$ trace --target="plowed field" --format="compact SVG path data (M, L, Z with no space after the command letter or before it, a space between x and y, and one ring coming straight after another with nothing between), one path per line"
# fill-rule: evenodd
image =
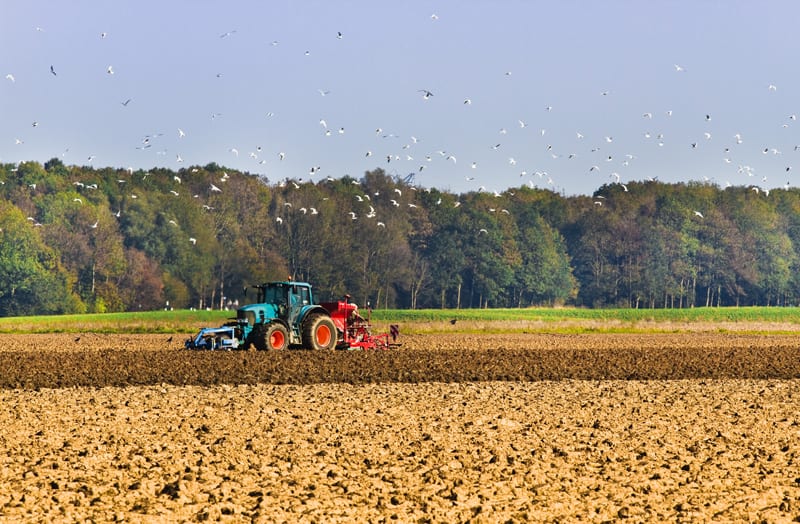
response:
M800 339L794 336L691 334L659 335L419 335L403 337L401 349L377 352L191 352L182 349L182 337L102 335L4 335L0 353L0 441L0 520L61 521L397 522L610 521L789 521L800 517Z

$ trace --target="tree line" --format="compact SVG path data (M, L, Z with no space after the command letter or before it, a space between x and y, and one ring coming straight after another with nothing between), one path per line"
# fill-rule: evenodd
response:
M57 157L45 163L0 164L0 316L16 315L148 310L166 308L222 308L248 302L247 288L262 281L291 279L311 281L320 300L349 294L360 303L380 308L467 308L553 306L663 308L745 305L794 305L800 302L800 281L796 275L800 251L800 191L794 188L768 191L755 187L723 187L699 182L668 184L655 181L603 185L591 196L563 196L546 189L523 186L498 193L477 191L461 194L420 187L376 169L357 179L350 177L312 181L287 180L272 183L265 178L212 164L178 169L132 170L65 165Z

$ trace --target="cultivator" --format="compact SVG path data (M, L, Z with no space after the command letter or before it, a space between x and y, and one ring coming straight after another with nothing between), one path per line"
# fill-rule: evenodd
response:
M400 346L396 341L399 334L399 329L397 325L391 325L389 333L373 334L370 320L371 310L369 310L367 319L359 314L357 305L349 301L350 296L346 294L343 301L321 303L322 307L328 311L340 336L336 349L361 350L384 350Z

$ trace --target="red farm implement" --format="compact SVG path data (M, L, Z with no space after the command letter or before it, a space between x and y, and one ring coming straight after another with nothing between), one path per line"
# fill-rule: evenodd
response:
M391 325L389 333L373 334L370 320L371 309L366 319L359 314L358 307L355 303L349 302L350 295L346 295L343 301L321 303L322 307L328 311L339 334L337 349L362 350L384 350L401 345L396 342L400 330L397 325Z

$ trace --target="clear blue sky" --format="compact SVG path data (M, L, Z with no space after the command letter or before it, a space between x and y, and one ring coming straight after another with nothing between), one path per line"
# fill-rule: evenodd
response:
M353 1L86 1L0 0L0 162L61 158L67 164L149 169L158 166L178 169L211 162L267 177L272 184L287 178L315 181L347 174L356 178L377 167L400 176L415 172L415 184L461 193L481 188L492 191L530 184L571 195L590 194L604 183L655 178L667 182L699 180L771 188L798 185L800 130L800 84L796 30L800 3L792 1L488 1L450 0L397 2Z

